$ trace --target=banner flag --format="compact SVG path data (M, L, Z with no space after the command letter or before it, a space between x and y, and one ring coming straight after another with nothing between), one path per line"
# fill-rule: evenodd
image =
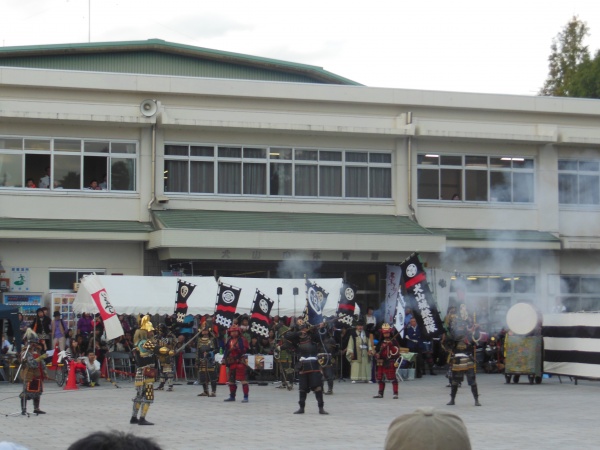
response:
M116 312L111 304L109 300L107 291L102 285L96 275L89 275L82 278L82 283L91 296L103 321L107 340L111 340L123 335L125 334Z
M306 306L304 312L304 321L314 325L319 324L323 322L323 310L326 304L329 293L323 288L314 282L310 282L307 278L306 283Z
M241 292L241 288L236 287L222 283L219 283L217 293L217 298L215 316L215 323L221 327L226 329L231 327L235 314Z
M356 286L343 281L340 292L340 297L336 314L339 322L350 327L353 325L354 314L356 305Z
M400 337L404 339L404 334L406 310L406 306L404 298L400 292L398 292L394 326Z
M412 253L410 257L400 264L402 271L402 278L407 298L408 304L414 304L417 306L413 310L413 314L424 332L423 336L427 338L437 337L444 333L443 324L435 301L427 283L426 275L421 262L417 253Z
M177 281L178 286L177 291L177 298L175 304L176 323L183 324L188 308L187 301L196 287L197 286L193 284L179 279Z
M265 337L269 337L269 326L271 322L270 315L274 302L262 292L256 289L256 291L251 310L250 325L250 331L252 336Z
M395 265L386 265L387 272L386 275L386 292L384 304L383 318L383 322L390 324L396 323L395 322L397 310L398 297L400 293L400 284L402 276L402 267Z

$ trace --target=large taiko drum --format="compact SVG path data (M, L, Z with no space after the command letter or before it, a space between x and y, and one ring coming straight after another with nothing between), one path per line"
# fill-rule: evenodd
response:
M520 335L527 335L536 330L541 322L541 316L537 309L532 305L528 303L517 303L508 310L506 320L508 328L515 334Z

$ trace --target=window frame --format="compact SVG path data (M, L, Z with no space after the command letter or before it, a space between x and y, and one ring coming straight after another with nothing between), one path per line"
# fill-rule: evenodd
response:
M467 154L456 154L439 152L418 152L417 157L417 195L418 201L445 202L454 200L454 194L458 194L460 202L473 203L532 205L536 202L535 188L536 184L535 158L509 155L500 156L495 155ZM530 200L518 200L522 195L522 190L517 188L519 184L525 184L529 187L524 191L531 192ZM508 178L509 182L499 183L494 183L495 178L499 179ZM457 181L452 186L445 181L453 178ZM500 191L493 188L505 186L504 190ZM494 192L500 192L502 196L494 196Z
M198 195L296 199L320 199L389 201L393 200L393 151L377 150L299 147L280 145L267 146L261 145L235 145L216 143L186 143L169 141L164 144L164 159L166 179L164 193L171 195ZM211 161L213 165L214 191L203 193L191 192L192 181L189 173L192 161ZM223 175L223 171L219 172L219 164L223 162L241 164L240 189L233 192L219 192L219 175ZM353 181L345 170L350 167L364 167L367 171L367 197L354 197L347 194L347 189ZM182 184L170 179L166 171L170 161L187 161L188 171L187 190ZM260 174L259 183L264 179L266 189L257 186L247 193L249 168L249 164L264 165L264 177ZM390 186L376 186L380 191L371 186L371 169L383 169L388 171L386 179L379 182ZM214 149L212 157L191 157L189 149L194 146L201 147L210 147ZM219 148L241 148L240 157L219 157ZM304 170L314 172L315 180L308 186L297 175ZM167 147L178 146L188 147L187 155L168 155ZM333 172L339 178L326 187L323 182L328 172ZM273 186L275 175L274 169L277 169L277 183L283 179L284 187ZM348 161L348 154L362 155L357 160ZM264 156L256 157L256 150L264 150ZM246 150L253 150L251 157L245 157ZM384 162L371 162L372 155ZM280 165L291 168L279 171Z

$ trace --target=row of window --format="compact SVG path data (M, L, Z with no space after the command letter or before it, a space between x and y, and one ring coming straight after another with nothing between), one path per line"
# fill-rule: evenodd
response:
M195 145L170 144L165 146L164 188L166 193L226 194L257 196L318 197L392 199L391 153L359 151L302 149L296 148Z
M40 188L53 190L64 189L78 190L83 189L99 189L118 191L136 191L137 144L133 142L106 140L94 140L63 138L42 138L0 137L0 187L11 187Z
M165 193L187 193L194 194L338 198L357 199L392 199L392 155L388 152L310 149L282 147L230 146L165 144L164 185ZM0 137L0 187L29 187L78 190L94 188L115 191L137 191L136 172L139 157L137 142L64 138ZM499 203L534 203L535 165L532 158L472 155L428 154L417 155L418 198L422 200L454 200ZM558 163L559 203L567 205L600 205L600 162L596 160L560 159Z
M426 200L459 200L483 202L520 203L534 203L534 161L530 158L500 157L493 156L420 154L417 156L418 172L418 198Z

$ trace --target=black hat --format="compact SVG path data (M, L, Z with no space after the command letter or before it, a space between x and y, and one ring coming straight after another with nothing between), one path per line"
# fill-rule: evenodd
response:
M363 319L359 319L356 324L358 326L364 326L365 324L364 320Z

